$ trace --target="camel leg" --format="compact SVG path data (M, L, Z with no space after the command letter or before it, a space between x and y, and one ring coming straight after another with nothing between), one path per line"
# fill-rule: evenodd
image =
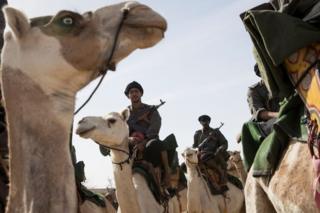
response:
M249 174L247 178L246 184L245 187L245 203L246 211L252 213L276 213L276 212L272 204L266 194L263 190L259 184L252 175Z

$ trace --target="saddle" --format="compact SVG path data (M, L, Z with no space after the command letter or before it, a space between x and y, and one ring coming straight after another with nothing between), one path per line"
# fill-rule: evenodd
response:
M208 167L205 165L201 163L200 165L199 163L200 174L205 180L209 188L212 195L224 195L225 192L229 190L229 189L226 184L221 184L221 176L219 172L213 169ZM228 181L241 190L243 190L243 185L241 181L236 177L232 175L228 174L225 174L228 176L226 177Z
M203 164L199 164L200 174L205 180L209 188L212 195L216 195L220 194L223 195L228 189L229 188L225 185L222 185L221 182L222 177L221 176L218 171L213 170L215 169L209 168Z
M163 204L169 200L169 194L165 192L165 190L161 181L161 173L160 169L156 168L153 167L152 164L144 160L135 160L133 164L133 172L141 174L145 179L147 183L148 186L157 202L162 205Z

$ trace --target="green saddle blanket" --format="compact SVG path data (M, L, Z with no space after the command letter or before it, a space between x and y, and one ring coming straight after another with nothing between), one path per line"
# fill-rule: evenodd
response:
M244 158L244 162L247 172L253 165L253 176L257 177L262 176L272 176L284 151L288 144L289 138L295 138L299 141L307 141L307 131L305 123L305 119L304 106L299 96L295 95L287 99L285 99L281 105L278 118L274 124L272 132L267 137L263 139L257 128L255 128L253 124L245 124L242 133L242 141Z

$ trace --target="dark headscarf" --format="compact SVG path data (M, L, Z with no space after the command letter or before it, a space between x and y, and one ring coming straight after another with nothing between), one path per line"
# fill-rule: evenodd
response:
M136 88L137 89L143 94L144 91L142 87L138 82L134 81L130 83L129 83L126 88L124 92L125 95L128 96L129 92L132 88Z
M206 115L201 115L198 119L199 122L203 121L207 121L210 122L211 120L210 116Z

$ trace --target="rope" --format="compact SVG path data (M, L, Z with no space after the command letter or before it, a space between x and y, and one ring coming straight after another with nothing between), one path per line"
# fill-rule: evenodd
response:
M124 160L119 162L114 162L112 161L113 164L119 165L121 170L122 170L122 164L128 163L129 164L130 164L130 160L132 156L130 154L128 151L117 148L104 145L102 145L96 142L96 141L94 141L98 144L104 148L105 148L117 151L122 152L126 154L127 154L128 157Z
M106 65L107 63L106 69L102 68L100 72L102 73L102 75L98 83L92 92L87 99L74 113L75 116L91 99L97 90L100 86L102 82L105 77L110 66L110 63L113 57L116 47L116 46L119 36L121 30L125 19L127 18L129 11L129 9L125 9L121 11L123 15L118 28L117 29L114 40L111 52L109 56Z

